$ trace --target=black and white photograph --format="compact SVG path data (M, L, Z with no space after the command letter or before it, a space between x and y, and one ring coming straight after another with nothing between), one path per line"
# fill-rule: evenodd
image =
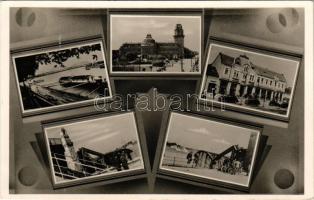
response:
M92 180L93 178L106 177L113 174L117 174L144 169L143 159L134 114L131 112L104 117L53 126L44 127L44 131L48 150L53 182L57 186L62 183L80 183L86 179Z
M201 16L196 15L186 16L166 15L162 16L152 15L117 15L111 14L110 19L111 73L121 73L162 74L200 74L201 70Z
M77 45L69 45L66 47L59 47L51 48L46 51L38 50L34 52L13 56L13 60L15 68L17 82L23 113L28 113L34 111L40 111L67 105L80 103L88 101L92 101L96 98L109 98L112 96L107 69L105 62L102 42L96 41Z
M246 110L278 116L288 117L293 98L293 94L297 77L299 65L299 61L295 59L289 59L282 56L273 56L269 54L261 53L223 45L212 43L209 48L206 66L203 77L200 98L209 101L219 102Z
M170 118L165 141L163 148L160 164L160 169L169 171L185 175L204 178L207 182L212 181L236 185L243 187L249 187L251 177L259 139L261 130L232 125L196 116L172 112Z
M12 0L0 2L0 50L0 189L0 195L3 199L36 197L90 199L139 199L160 200L161 195L167 199L215 200L240 199L309 199L314 196L314 144L314 87L313 2L309 1L154 1L20 1Z

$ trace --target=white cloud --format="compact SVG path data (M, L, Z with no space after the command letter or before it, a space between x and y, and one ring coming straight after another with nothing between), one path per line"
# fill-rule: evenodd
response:
M148 22L149 26L156 28L165 28L170 25L168 24L170 23L163 22L159 22L156 20L151 20Z
M90 139L102 137L102 135L104 135L108 133L113 130L108 128L104 128L100 127L99 128L95 127L96 128L91 127L90 129L89 127L89 131L83 130L85 131L82 131L80 135L76 135L77 137L76 141L80 142L85 141ZM78 130L76 133L80 133ZM92 133L90 132L91 130L92 132Z
M232 144L224 139L213 139L214 142L227 145L231 145Z
M208 135L209 136L213 134L207 129L205 128L194 128L192 129L188 129L188 131L200 134Z
M110 138L114 137L120 134L120 131L116 131L111 133L95 138L91 139L88 141L89 144L93 144L95 142L101 142L109 139Z

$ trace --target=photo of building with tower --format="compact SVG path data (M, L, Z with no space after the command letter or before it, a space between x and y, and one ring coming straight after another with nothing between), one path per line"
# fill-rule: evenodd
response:
M137 169L143 169L143 161L139 141L137 136L136 129L132 123L132 116L127 116L131 113L127 113L119 119L124 122L125 128L113 127L120 120L115 116L111 119L107 118L99 119L92 121L81 122L52 128L46 130L47 139L50 156L49 156L55 180L56 183L103 175L105 176L111 174Z
M268 112L286 115L292 99L292 94L295 82L295 79L299 63L288 60L259 54L247 51L243 51L218 45L211 45L211 50L210 50L202 85L201 97L207 100L212 100L221 102Z
M121 72L125 71L132 72L166 72L170 73L183 72L196 73L200 72L200 25L200 17L178 17L138 16L113 16L111 18L111 62L112 72ZM133 31L137 34L128 34Z

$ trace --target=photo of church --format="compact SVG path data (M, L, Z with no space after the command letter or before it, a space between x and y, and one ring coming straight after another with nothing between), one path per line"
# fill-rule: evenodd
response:
M296 61L283 58L275 57L220 45L213 43L210 47L206 68L204 73L200 98L209 101L216 101L244 108L281 115L287 115L291 104L296 77L299 63Z
M166 16L161 16L117 15L111 15L111 72L122 72L153 73L200 73L200 52L201 46L200 37L200 17L196 16ZM136 30L136 34L128 34Z

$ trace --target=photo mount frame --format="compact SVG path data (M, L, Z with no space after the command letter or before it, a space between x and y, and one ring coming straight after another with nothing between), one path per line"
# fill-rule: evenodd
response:
M254 171L258 168L255 164L262 164L263 160L260 158L265 148L268 137L264 137L262 134L263 130L263 126L259 126L250 124L245 122L241 123L238 121L227 120L223 118L209 116L192 111L193 112L183 111L177 111L169 110L163 114L159 136L153 166L152 173L155 178L159 178L171 180L208 188L228 193L249 193L252 183L257 175L257 171ZM169 128L169 124L172 113L182 114L188 116L216 122L221 123L225 123L229 125L237 126L243 128L249 128L255 130L259 132L255 146L255 152L252 160L253 164L250 171L250 176L248 186L244 186L240 185L227 183L223 181L212 180L209 178L198 177L194 175L188 175L184 173L178 172L174 172L160 168L163 156L167 136Z
M300 68L304 67L303 60L303 56L300 54L294 52L290 52L278 49L272 48L268 48L251 44L236 41L232 40L210 36L207 41L206 50L205 49L206 59L204 59L204 68L200 82L197 89L198 93L198 100L193 102L196 104L208 105L209 102L211 106L218 108L222 108L222 104L224 109L232 111L255 116L283 122L288 123L290 119L292 107L294 101L295 95L294 95L299 76ZM254 109L241 108L240 106L235 106L228 103L222 103L217 101L207 100L201 97L206 75L205 71L207 70L211 44L214 44L236 49L242 51L252 52L257 54L261 54L265 56L279 57L283 59L290 60L298 63L295 76L294 84L291 93L292 98L290 98L289 105L287 112L288 112L286 116L272 114L270 113L266 113L262 111L254 111Z
M98 183L103 184L108 184L120 182L137 179L141 179L146 178L149 186L152 187L150 180L151 169L150 164L147 148L146 138L143 124L142 123L143 119L140 113L134 109L130 109L129 111L110 111L105 113L85 115L80 115L73 117L67 117L62 119L43 121L41 125L43 131L41 134L43 135L45 151L47 153L43 154L47 157L50 173L50 179L54 190L68 187L73 187L83 185L90 185ZM75 123L87 121L97 119L109 118L115 116L124 115L126 114L132 114L136 128L137 134L138 144L140 152L142 159L143 169L136 169L128 171L124 171L112 174L94 177L86 177L81 180L76 180L68 182L56 183L54 177L54 173L52 160L50 154L50 149L47 135L45 131L46 128Z
M120 9L114 8L116 9L108 9L107 14L107 25L106 29L107 33L106 32L107 38L107 57L108 55L110 77L114 78L117 77L123 78L132 77L137 77L143 79L154 77L160 78L167 77L173 77L178 79L186 77L189 77L197 79L201 75L203 70L204 54L204 13L203 9L161 9L163 8L155 9L124 9L118 8ZM191 72L192 73L173 72L175 73L169 72L170 73L160 72L137 72L135 71L130 73L129 71L123 72L114 72L112 69L112 39L111 41L112 27L111 18L115 15L124 16L154 16L158 17L159 16L167 17L184 16L196 16L200 17L200 53L199 72L195 73Z
M15 61L15 58L22 57L26 54L27 55L33 55L40 54L41 51L47 52L51 52L55 51L62 50L73 47L78 47L90 44L100 44L102 52L103 60L105 67L104 71L105 75L108 80L107 82L109 95L98 99L103 99L107 102L111 102L114 91L114 84L110 77L108 69L106 54L105 49L106 45L102 35L94 35L78 38L68 38L64 41L60 41L42 42L35 45L30 45L30 44L15 46L10 51L13 70L18 94L19 98L19 103L22 117L31 117L42 114L48 114L53 112L62 111L83 107L92 106L94 99L85 100L66 104L40 108L30 109L27 112L24 108L23 102L21 94Z

